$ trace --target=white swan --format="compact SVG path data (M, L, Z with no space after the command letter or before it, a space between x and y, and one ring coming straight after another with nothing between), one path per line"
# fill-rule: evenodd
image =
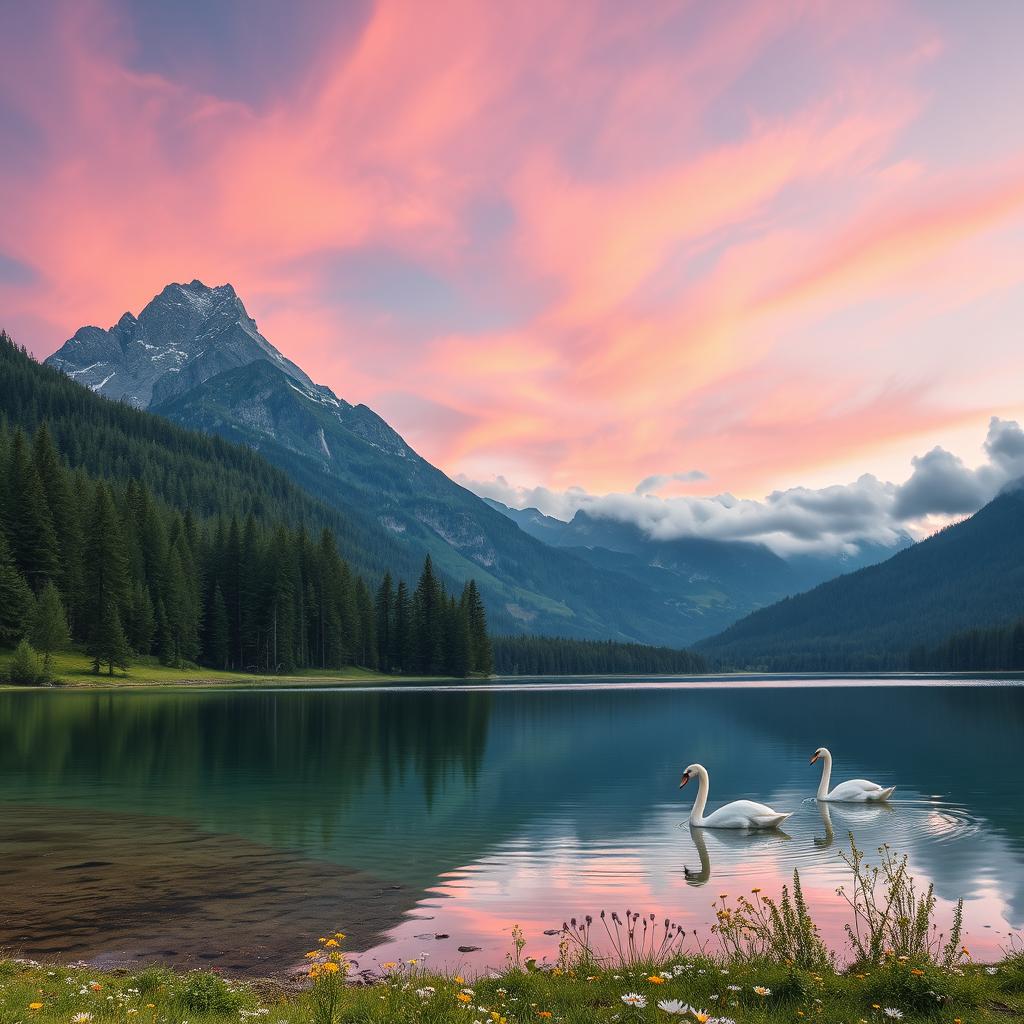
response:
M709 785L709 776L705 767L699 764L693 764L685 769L680 784L681 789L695 775L699 781L698 792L689 816L689 824L695 827L741 829L767 829L776 828L790 816L792 812L779 812L766 805L747 800L738 800L725 805L705 817L703 813L707 802Z
M827 748L822 747L815 751L810 761L812 765L821 758L823 762L823 769L816 796L817 801L842 802L875 802L887 800L895 790L895 786L884 788L873 782L862 779L849 780L840 784L829 792L829 787L832 765L832 755Z

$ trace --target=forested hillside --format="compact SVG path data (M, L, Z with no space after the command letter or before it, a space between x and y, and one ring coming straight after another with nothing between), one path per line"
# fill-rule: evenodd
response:
M168 665L198 662L213 667L282 672L305 667L334 668L352 664L388 670L459 675L491 669L484 609L474 582L467 582L458 599L448 594L428 559L414 589L387 573L373 591L361 574L394 554L385 543L362 550L373 534L314 502L255 454L97 397L52 370L39 366L0 334L0 640L9 644L27 635L47 652L68 636L85 645L97 670L125 666L133 655L155 654ZM342 556L342 547L355 554L354 566Z
M1024 489L1018 481L973 516L938 533L882 563L839 578L754 613L696 647L720 668L794 671L900 669L909 668L922 652L943 645L954 633L1000 626L1024 614Z

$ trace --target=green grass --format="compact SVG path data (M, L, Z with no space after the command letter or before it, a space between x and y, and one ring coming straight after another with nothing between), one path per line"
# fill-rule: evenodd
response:
M949 971L929 966L921 976L895 959L864 974L801 972L781 964L751 962L726 966L711 957L677 958L664 963L604 969L581 963L564 971L508 968L500 975L473 979L421 972L418 966L397 965L372 985L342 985L329 1020L309 984L235 983L208 972L176 973L156 966L136 972L99 972L85 968L0 960L0 1024L76 1024L76 1014L92 1014L82 1024L217 1024L265 1020L270 1024L414 1024L501 1024L638 1024L642 1022L699 1021L695 1014L673 1015L658 1007L658 1001L679 1000L713 1016L745 1024L833 1022L892 1024L885 1008L902 1012L904 1022L1005 1021L1024 1015L1020 973L1008 962L989 975L984 967L969 965ZM632 992L644 997L646 1006L628 1006L621 998Z
M176 686L201 684L218 686L291 685L340 682L385 681L411 681L421 677L396 676L356 667L327 670L304 670L296 674L276 676L220 671L201 667L176 668L163 665L155 658L135 659L127 672L117 670L112 678L104 672L99 675L93 673L90 659L83 653L75 649L56 653L53 657L53 671L56 683L76 687L141 686ZM13 651L0 649L0 680L5 677Z

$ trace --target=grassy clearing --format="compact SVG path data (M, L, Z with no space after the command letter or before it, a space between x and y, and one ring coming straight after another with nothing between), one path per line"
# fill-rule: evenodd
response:
M327 670L307 670L297 675L273 676L219 671L206 668L175 668L163 665L155 658L136 659L127 671L117 671L114 676L94 674L89 657L80 651L70 650L56 653L53 657L53 671L57 685L76 687L179 686L197 685L226 686L305 685L344 682L362 682L415 681L411 676L395 676L355 667ZM13 651L0 649L0 679L6 675Z

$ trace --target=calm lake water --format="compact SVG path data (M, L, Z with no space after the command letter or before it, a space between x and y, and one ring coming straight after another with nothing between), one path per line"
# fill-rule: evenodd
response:
M551 955L558 937L543 935L570 916L631 908L708 931L718 893L775 892L797 866L824 933L841 944L844 914L834 888L846 878L838 853L851 830L869 852L885 842L909 855L915 874L934 883L944 918L957 896L966 899L967 943L979 958L996 954L1009 929L1024 925L1024 687L1009 685L778 684L618 683L568 685L251 691L0 692L0 949L113 963L152 958L260 973L288 971L315 936L340 927L362 966L429 953L433 963L478 969L503 963L513 923L524 926L533 955ZM692 833L685 822L696 787L678 790L681 767L696 760L711 770L710 806L746 796L795 813L781 834ZM827 822L812 799L820 773L807 759L820 744L835 754L834 782L859 775L899 789L889 806L833 806Z

